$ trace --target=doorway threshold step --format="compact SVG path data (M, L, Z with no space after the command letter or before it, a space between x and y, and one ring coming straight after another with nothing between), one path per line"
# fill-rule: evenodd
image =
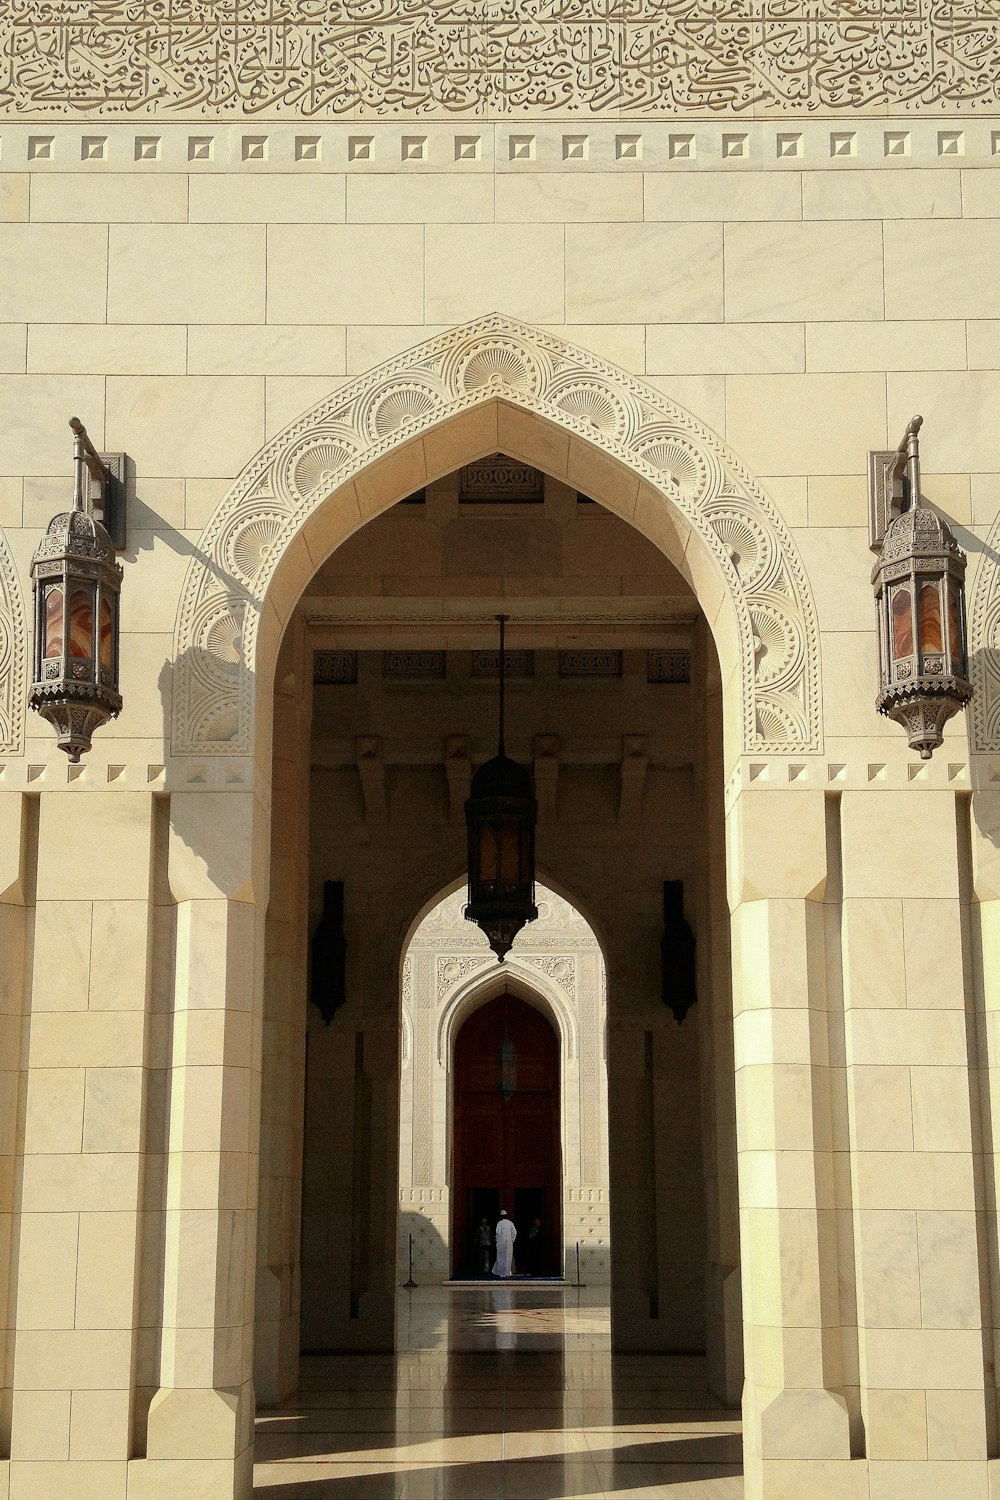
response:
M522 1275L516 1274L506 1278L490 1276L456 1278L444 1281L442 1285L450 1287L485 1285L500 1285L509 1283L566 1286L571 1284L566 1282L564 1277L550 1276L552 1277Z

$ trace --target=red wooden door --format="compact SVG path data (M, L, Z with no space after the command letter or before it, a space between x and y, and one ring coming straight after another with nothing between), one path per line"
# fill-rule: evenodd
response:
M561 1275L561 1164L559 1114L559 1046L554 1028L538 1010L513 995L501 995L475 1011L461 1027L455 1045L453 1084L452 1261L454 1276L483 1273L476 1254L475 1235L481 1216L494 1228L501 1208L505 1208L518 1230L514 1263L519 1274ZM538 1233L530 1234L535 1217L541 1221Z

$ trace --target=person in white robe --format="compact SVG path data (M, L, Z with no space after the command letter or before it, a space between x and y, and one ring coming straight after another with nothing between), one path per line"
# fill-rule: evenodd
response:
M501 1210L500 1218L496 1228L496 1259L491 1273L497 1277L508 1278L512 1275L513 1247L517 1234L516 1228L508 1217L505 1210Z

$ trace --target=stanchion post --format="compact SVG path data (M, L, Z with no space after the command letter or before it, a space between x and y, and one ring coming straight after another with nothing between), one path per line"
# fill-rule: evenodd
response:
M408 1279L404 1284L404 1288L409 1289L414 1289L417 1285L413 1277L413 1237L411 1233L408 1237L408 1249L409 1271Z
M575 1247L576 1271L576 1279L570 1286L575 1289L584 1289L585 1284L580 1281L580 1242L577 1241Z

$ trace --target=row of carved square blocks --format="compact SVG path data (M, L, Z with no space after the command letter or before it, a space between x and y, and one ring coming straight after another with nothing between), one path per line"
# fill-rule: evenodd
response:
M678 162L698 160L813 159L824 153L836 161L869 158L905 159L914 154L914 130L901 126L874 129L839 128L826 131L822 140L797 128L774 129L761 133L739 128L670 130L658 153ZM398 161L409 162L481 161L484 157L484 133L461 133L429 127L426 133L405 133L391 137L339 130L293 134L262 132L240 134L234 160L250 164L284 160L301 163ZM117 130L113 133L31 133L24 142L12 141L5 155L13 166L22 144L26 162L157 162L166 159L165 143L169 138L173 157L175 136L148 132L125 135ZM530 129L503 129L496 142L496 155L512 162L538 161L542 149L568 163L589 161L594 144L600 146L602 154L627 163L643 160L645 135L641 130L613 131L613 143L605 132L578 131L542 135ZM229 161L228 135L188 133L185 145L186 161L205 164ZM969 152L969 127L935 128L928 154L947 159L964 159ZM988 142L983 131L976 132L976 153L1000 158L1000 130L990 130Z

